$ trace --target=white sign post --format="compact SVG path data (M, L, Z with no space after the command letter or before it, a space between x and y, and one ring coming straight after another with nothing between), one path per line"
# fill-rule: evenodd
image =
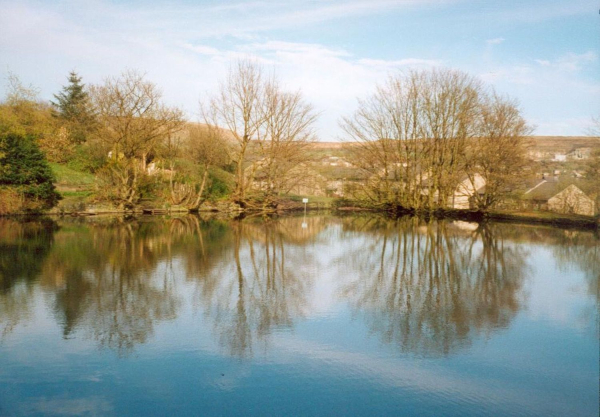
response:
M307 206L308 200L308 199L309 198L303 198L302 201L304 204L304 221L306 217ZM305 220L304 222L303 220L302 227L303 228L307 228L307 224Z

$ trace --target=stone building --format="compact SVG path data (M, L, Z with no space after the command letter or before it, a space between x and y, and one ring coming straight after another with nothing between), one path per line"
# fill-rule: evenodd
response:
M548 200L548 210L560 213L577 214L591 216L595 215L595 202L580 189L576 185L572 184L560 192L556 194Z

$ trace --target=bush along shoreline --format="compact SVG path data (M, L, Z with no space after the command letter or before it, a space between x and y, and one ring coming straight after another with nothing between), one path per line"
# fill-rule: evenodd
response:
M234 63L214 95L202 98L201 117L195 122L186 119L183 109L166 104L161 89L140 72L131 69L94 85L85 85L78 73L70 72L67 84L50 101L40 100L36 88L24 86L15 75L10 75L6 97L0 101L0 214L40 214L82 216L101 214L153 214L217 212L232 216L329 209L339 213L363 211L382 213L390 217L413 216L481 222L488 220L545 224L563 227L598 228L598 218L538 211L524 212L503 212L496 209L514 198L536 208L547 206L553 210L591 215L600 201L600 142L579 145L581 163L572 169L574 182L558 193L545 185L557 184L560 171L536 162L529 153L531 129L514 99L496 94L478 78L460 71L440 68L393 75L376 87L372 94L360 100L357 110L340 121L346 143L333 149L319 146L316 125L318 113L299 91L289 91L256 62L241 60ZM600 130L589 134L600 141ZM476 210L458 209L471 206Z
M281 215L306 212L326 212L338 215L346 215L354 213L368 213L382 215L391 218L399 218L407 216L416 216L427 220L431 219L442 220L455 220L480 223L489 221L533 225L542 225L570 229L600 230L600 215L595 217L569 214L564 214L545 211L520 212L494 211L485 212L476 210L460 209L438 209L430 211L409 209L397 206L374 207L358 204L352 204L351 200L343 199L332 200L328 202L311 202L305 205L297 199L281 199L276 206L266 209L249 206L243 208L238 204L230 200L225 199L217 202L204 202L196 212L180 206L170 206L148 203L129 209L122 209L104 204L87 204L69 209L57 207L47 211L30 212L24 211L7 214L0 214L0 217L30 218L32 216L64 216L81 217L101 215L178 215L208 213L214 213L224 215L231 218L237 218L255 214L266 215Z

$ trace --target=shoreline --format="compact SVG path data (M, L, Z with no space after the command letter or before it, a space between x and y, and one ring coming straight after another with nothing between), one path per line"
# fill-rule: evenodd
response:
M544 225L562 228L573 228L591 230L600 230L600 216L593 217L555 213L546 211L540 212L506 212L502 211L482 212L471 210L448 209L436 210L431 212L408 210L393 211L382 209L355 206L329 207L324 205L312 206L308 205L306 212L313 212L326 211L339 214L366 213L382 214L392 218L399 218L405 216L414 216L428 219L432 218L440 220L459 220L475 222L483 222L491 220L497 222L536 225ZM213 204L203 209L193 212L181 207L165 208L138 208L131 210L108 209L75 211L51 211L40 213L14 213L0 216L8 218L19 218L45 216L50 217L89 217L110 215L135 216L152 216L212 213L216 214L227 215L233 218L259 214L270 215L284 215L288 213L302 213L305 209L303 205L289 205L273 210L249 209L234 209L229 205L218 207Z

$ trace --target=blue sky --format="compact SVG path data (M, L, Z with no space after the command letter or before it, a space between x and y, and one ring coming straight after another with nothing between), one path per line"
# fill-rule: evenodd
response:
M416 68L447 67L466 71L480 78L499 92L517 99L525 117L534 126L538 135L584 135L592 116L600 115L600 4L595 0L524 0L520 1L446 0L314 0L261 1L171 0L144 1L74 0L59 1L0 0L0 73L4 81L0 86L0 97L5 95L6 74L10 71L18 75L24 83L39 87L42 98L49 99L65 84L68 72L75 69L87 83L99 83L107 76L117 75L125 69L139 69L161 88L168 103L182 107L193 121L198 115L198 103L214 90L232 62L239 58L252 57L277 74L288 89L300 89L321 114L318 124L320 140L343 140L338 119L355 111L357 98L370 94L388 75Z

